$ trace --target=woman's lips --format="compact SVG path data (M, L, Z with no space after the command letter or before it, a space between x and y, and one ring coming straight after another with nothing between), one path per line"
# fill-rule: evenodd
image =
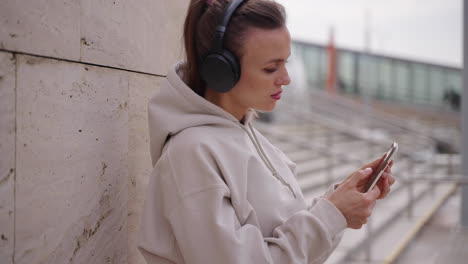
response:
M282 97L281 96L282 91L280 91L270 96L274 99L277 100L278 100Z
M282 90L281 90L276 93L271 96L276 96L282 93Z

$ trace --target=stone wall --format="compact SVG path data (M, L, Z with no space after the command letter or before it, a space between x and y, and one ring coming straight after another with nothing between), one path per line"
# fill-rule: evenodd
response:
M169 67L182 57L182 26L189 0L137 0L133 1L55 0L1 0L0 5L0 259L1 264L68 263L122 263L139 264L144 262L136 248L139 219L151 168L147 124L147 99L157 90Z

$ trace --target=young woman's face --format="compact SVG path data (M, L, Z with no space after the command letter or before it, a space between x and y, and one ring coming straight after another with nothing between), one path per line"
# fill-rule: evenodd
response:
M278 29L268 30L254 28L249 30L244 41L243 51L243 55L240 62L241 66L241 75L239 81L229 93L230 98L236 106L243 110L250 108L265 111L272 111L276 105L281 96L282 86L290 84L290 79L286 67L287 60L290 55L290 35L286 26Z

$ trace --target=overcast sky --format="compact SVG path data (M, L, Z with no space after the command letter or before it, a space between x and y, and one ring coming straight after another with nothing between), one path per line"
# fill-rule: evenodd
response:
M293 39L303 40L320 44L327 44L330 26L334 26L336 46L341 47L361 50L365 48L365 35L366 23L370 31L370 50L375 53L453 66L461 67L462 63L462 0L275 0L285 6L288 16L288 26Z

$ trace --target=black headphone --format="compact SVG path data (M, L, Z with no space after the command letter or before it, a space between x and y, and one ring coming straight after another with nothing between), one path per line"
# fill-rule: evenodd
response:
M223 47L223 39L227 26L232 15L239 5L245 1L241 0L232 0L226 7L220 24L216 28L212 47L202 58L199 66L199 70L202 78L206 83L208 87L222 93L230 91L238 81L240 77L240 65L237 57L231 52Z

